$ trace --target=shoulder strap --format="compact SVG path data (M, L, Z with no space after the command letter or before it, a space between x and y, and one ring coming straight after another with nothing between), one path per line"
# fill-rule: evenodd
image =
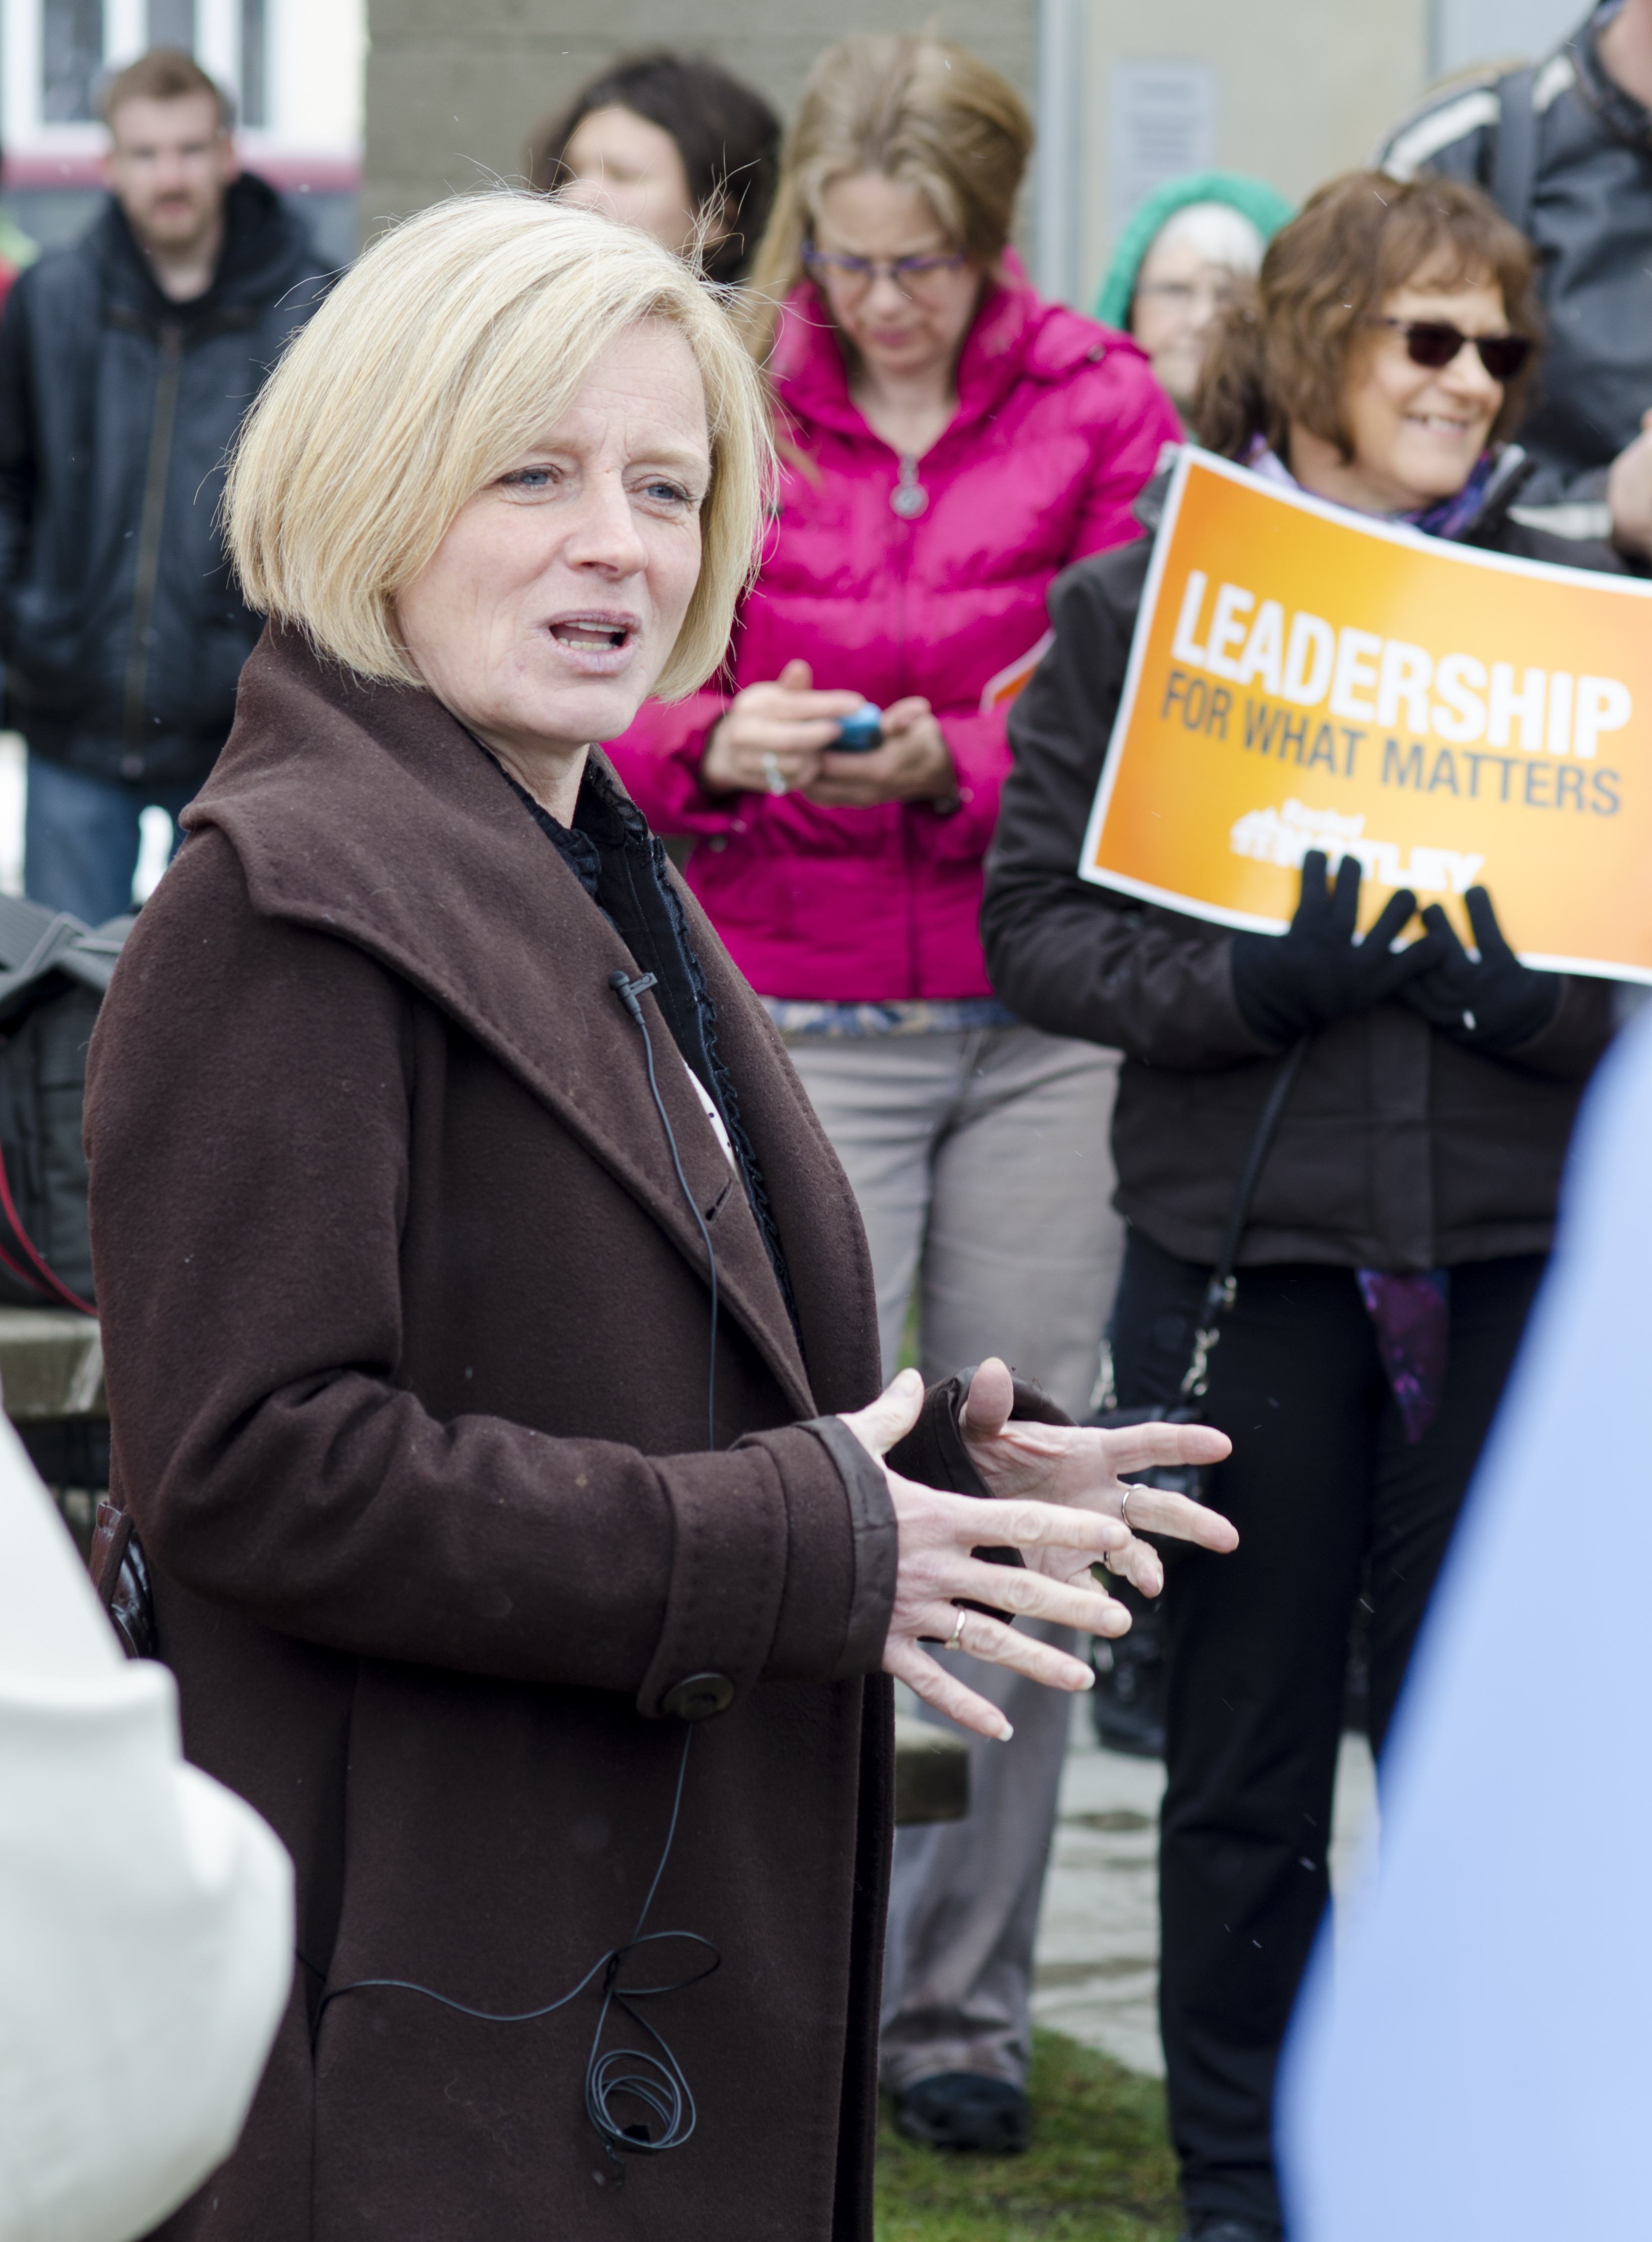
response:
M57 913L17 896L0 896L0 1015L34 984L55 971L78 981L101 996L106 990L127 932L133 923L130 916L94 930L67 913Z
M1185 1403L1202 1397L1206 1390L1209 1353L1219 1338L1221 1321L1233 1303L1236 1291L1235 1267L1255 1191L1273 1145L1285 1106L1313 1037L1305 1033L1286 1054L1259 1119L1242 1171L1217 1260L1203 1296L1192 1359L1182 1384L1181 1397Z
M1537 166L1538 117L1533 101L1540 65L1529 65L1498 80L1499 119L1488 191L1506 218L1522 233L1528 233Z

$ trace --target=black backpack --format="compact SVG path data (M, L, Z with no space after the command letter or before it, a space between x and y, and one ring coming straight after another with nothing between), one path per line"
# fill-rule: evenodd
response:
M87 1208L88 1172L82 1140L82 1115L88 1046L99 1006L132 920L123 916L94 931L75 918L17 898L0 896L0 1306L62 1307L95 1313Z

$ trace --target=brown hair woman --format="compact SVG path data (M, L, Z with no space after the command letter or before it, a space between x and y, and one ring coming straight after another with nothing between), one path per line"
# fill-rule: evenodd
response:
M711 61L658 50L621 58L585 85L563 111L538 127L529 155L530 175L534 187L641 227L675 254L695 252L708 279L725 285L741 279L767 225L776 184L781 135L779 121L763 96Z

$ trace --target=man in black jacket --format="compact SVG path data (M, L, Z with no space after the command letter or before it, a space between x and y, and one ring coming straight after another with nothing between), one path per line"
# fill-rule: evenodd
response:
M76 245L41 258L16 284L0 322L0 652L5 665L7 715L30 748L24 877L30 896L96 925L130 907L142 809L158 803L175 817L209 771L231 726L240 668L262 628L234 587L216 525L224 454L272 361L320 297L316 256L306 234L264 182L238 171L225 97L187 54L157 49L114 77L104 97L110 203Z
M1652 0L1603 0L1567 40L1532 68L1454 87L1434 96L1395 131L1378 157L1381 168L1403 179L1426 171L1482 186L1535 245L1548 329L1539 399L1517 437L1540 467L1516 507L1521 519L1575 538L1608 538L1639 560L1652 554L1652 435L1642 424L1652 413L1652 288L1648 280L1648 242L1652 239Z

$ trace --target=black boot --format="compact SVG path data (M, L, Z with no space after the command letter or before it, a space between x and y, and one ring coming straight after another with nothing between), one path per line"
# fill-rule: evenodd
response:
M909 2137L937 2148L998 2154L1020 2152L1026 2148L1029 2132L1029 2108L1024 2090L997 2077L950 2071L920 2080L897 2095L897 2125Z

